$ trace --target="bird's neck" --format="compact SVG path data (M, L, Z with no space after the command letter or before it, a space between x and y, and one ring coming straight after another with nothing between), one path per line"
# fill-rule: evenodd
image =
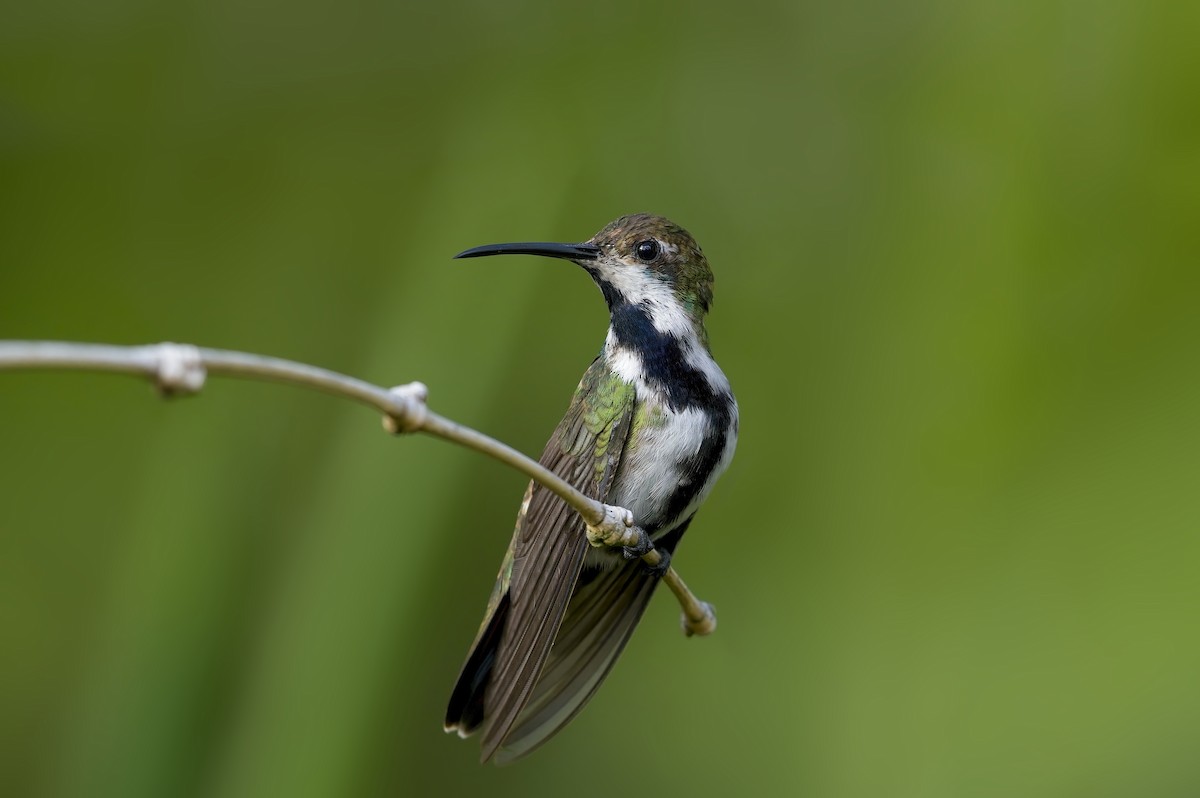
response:
M605 292L609 303L611 323L605 343L604 355L613 371L638 387L639 395L655 395L676 411L692 408L710 409L733 401L729 383L711 356L702 319L690 312L667 287L663 292L641 295L635 300L617 292Z

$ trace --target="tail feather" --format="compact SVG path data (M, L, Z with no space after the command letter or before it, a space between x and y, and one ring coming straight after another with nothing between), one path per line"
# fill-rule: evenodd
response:
M444 727L447 732L457 732L460 737L468 737L485 721L485 691L488 685L496 654L507 618L510 605L510 596L506 591L501 597L485 628L480 633L479 637L461 671L449 702Z
M613 568L582 576L572 597L553 646L528 702L504 739L496 755L498 765L514 761L528 754L551 737L575 716L595 693L607 675L635 629L659 580L638 561L631 561Z

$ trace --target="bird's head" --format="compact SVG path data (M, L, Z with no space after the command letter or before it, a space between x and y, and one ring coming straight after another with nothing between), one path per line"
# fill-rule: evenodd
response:
M712 300L713 274L700 247L685 229L662 217L644 213L625 216L610 223L585 242L574 244L536 242L487 245L466 250L455 257L464 258L503 254L529 254L569 259L584 268L599 286L611 310L625 303L656 306L672 305L683 312L694 325L700 326Z

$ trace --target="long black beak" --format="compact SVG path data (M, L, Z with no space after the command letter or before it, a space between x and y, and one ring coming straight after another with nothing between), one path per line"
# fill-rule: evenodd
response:
M459 253L454 257L457 259L509 254L521 254L553 257L571 260L595 260L600 255L600 247L586 243L574 244L532 242L530 243L514 243L494 244L475 247Z

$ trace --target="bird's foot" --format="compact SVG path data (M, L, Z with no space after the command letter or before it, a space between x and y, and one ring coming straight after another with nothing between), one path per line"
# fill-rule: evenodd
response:
M645 564L647 572L654 576L659 577L663 576L670 568L672 556L671 552L656 548L649 536L643 533L643 538L636 545L623 548L624 557L628 560L641 559L651 552L655 552L657 556L657 562Z
M647 532L640 527L636 526L631 512L623 508L605 505L605 518L597 524L587 526L586 533L589 544L594 547L606 547L612 549L620 549L626 560L643 559L650 574L661 577L669 570L671 557L669 552L658 550Z
M655 547L651 539L647 533L639 528L638 533L637 540L630 544L621 547L625 559L630 560L640 558L654 549Z

